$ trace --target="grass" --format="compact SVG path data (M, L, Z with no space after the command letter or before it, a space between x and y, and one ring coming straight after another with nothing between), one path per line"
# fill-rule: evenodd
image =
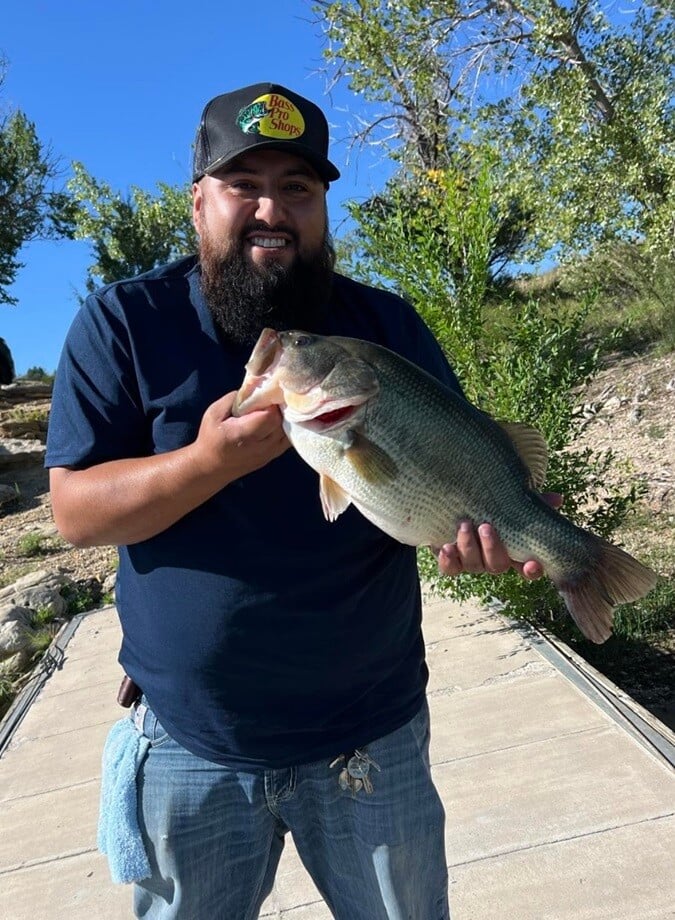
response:
M61 623L53 623L50 625L42 628L36 631L30 639L30 646L33 656L31 664L35 663L42 657L49 647L60 628Z
M652 424L647 428L647 435L652 439L658 440L662 439L666 437L667 433L666 429L662 425Z
M46 556L58 551L58 547L53 537L48 535L37 532L32 532L21 537L17 543L17 552L19 556L29 558L39 556Z
M597 343L605 342L614 350L628 354L654 350L658 355L675 351L675 263L667 257L654 257L636 245L616 242L589 256L540 275L518 280L511 285L518 297L534 297L541 301L543 309L561 302L579 303L591 296L594 302L587 319L587 331L590 339Z
M20 407L7 410L4 414L7 419L18 421L40 421L47 422L49 415L49 409L45 408L33 408Z
M107 594L103 596L100 586L98 582L86 582L71 586L67 585L62 588L61 593L67 602L67 615L69 618L88 611L102 605L112 602L112 596Z
M0 677L0 719L3 718L10 706L16 694L16 692L12 680L6 677Z
M589 333L598 340L615 334L617 347L624 352L640 352L651 349L662 354L671 352L675 347L675 265L668 259L653 259L638 247L625 244L615 244L574 268L567 269L561 280L561 287L572 295L593 289L597 294L594 308L589 316Z
M56 615L50 607L40 607L35 610L31 617L30 625L34 629L39 629L54 622Z

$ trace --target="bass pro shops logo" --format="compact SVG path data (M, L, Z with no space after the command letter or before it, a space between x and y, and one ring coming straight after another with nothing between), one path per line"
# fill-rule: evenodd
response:
M305 127L304 118L296 106L284 96L272 93L261 96L240 111L236 121L239 128L246 134L255 134L270 138L291 140L296 139L304 133Z

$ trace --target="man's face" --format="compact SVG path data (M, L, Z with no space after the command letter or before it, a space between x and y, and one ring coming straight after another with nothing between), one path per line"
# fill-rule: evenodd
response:
M307 162L296 155L270 150L246 152L212 176L205 176L193 186L193 220L201 240L208 239L210 250L226 257L238 249L245 259L264 271L274 264L289 268L299 255L307 259L320 252L326 233L325 187L321 179Z
M292 328L320 331L323 313L329 302L333 276L334 253L327 226L324 184L302 157L274 151L258 151L242 155L214 176L206 176L193 186L193 215L200 242L201 287L215 322L227 340L242 345L253 345L263 327Z

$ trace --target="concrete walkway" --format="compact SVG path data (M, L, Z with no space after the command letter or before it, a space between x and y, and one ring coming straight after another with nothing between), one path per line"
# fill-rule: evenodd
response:
M435 777L446 807L452 920L551 920L675 918L675 772L658 751L640 742L641 734L589 693L537 637L529 638L496 615L438 600L426 604L425 619L431 679L429 690L433 731L432 754ZM101 750L110 724L123 714L114 701L121 676L116 659L120 633L114 610L107 608L84 617L64 651L63 661L30 707L0 761L0 917L10 920L115 920L131 917L129 887L111 885L105 860L95 850ZM274 889L260 917L290 920L322 920L330 915L288 841ZM674 737L664 729L667 748Z

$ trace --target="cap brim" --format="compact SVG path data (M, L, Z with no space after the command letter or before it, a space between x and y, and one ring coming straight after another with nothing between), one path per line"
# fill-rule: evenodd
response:
M335 181L340 178L340 172L328 159L320 156L312 149L296 142L268 140L270 141L258 141L245 149L241 149L230 155L225 155L214 162L193 178L193 181L197 181L204 175L211 175L234 160L250 151L265 149L276 150L288 153L293 153L305 159L315 170L321 179L327 182Z

